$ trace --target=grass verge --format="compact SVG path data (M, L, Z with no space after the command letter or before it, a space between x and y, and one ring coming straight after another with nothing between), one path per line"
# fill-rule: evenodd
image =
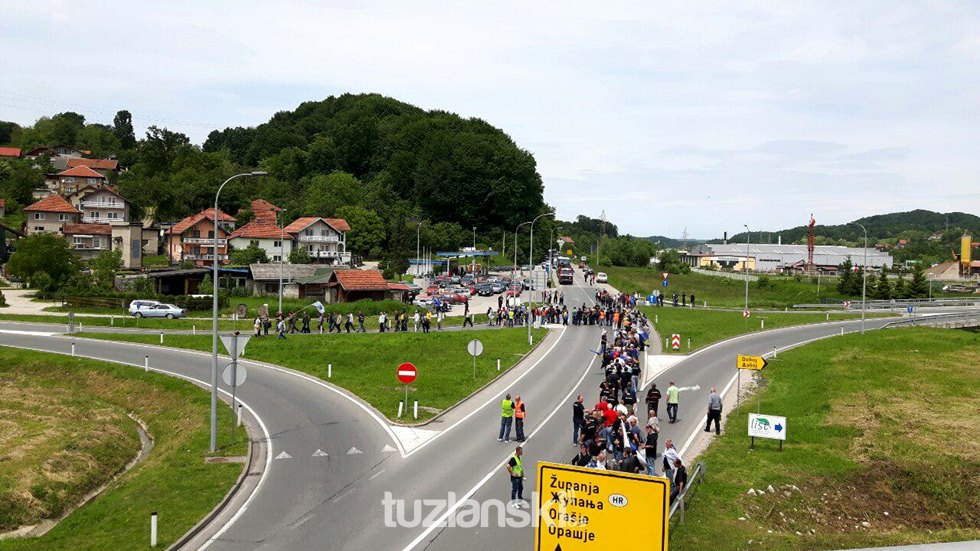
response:
M284 341L271 336L251 339L247 345L246 358L283 366L309 374L347 389L371 404L390 419L397 420L398 402L404 398L405 387L395 377L396 368L403 362L414 363L420 376L409 388L409 400L419 400L419 420L425 420L452 406L512 366L530 350L524 328L422 333L375 333L343 335L291 335ZM170 335L165 341L168 346L205 351L211 351L211 336ZM93 333L82 335L91 338L156 344L160 341L154 335ZM476 376L474 380L473 358L467 353L467 342L477 338L484 344L484 352L476 359ZM544 338L547 329L533 329L535 343ZM332 378L327 376L328 364L332 364ZM501 372L497 371L497 358L501 359Z
M661 339L668 338L673 334L681 334L681 350L671 350L669 346L663 348L664 353L672 353L685 354L709 345L715 342L743 334L765 330L823 322L860 319L860 314L840 314L777 312L753 312L750 318L744 318L741 311L733 310L716 310L664 307L639 307L653 323ZM884 314L868 314L867 318L887 316Z
M204 464L209 442L209 395L192 384L178 379L126 366L32 351L0 347L0 450L0 525L4 529L57 516L72 506L88 491L108 481L136 452L140 445L134 422L125 415L130 411L145 422L156 443L148 456L107 488L98 498L72 513L41 538L0 540L0 550L92 549L142 549L149 546L148 515L155 510L161 519L159 538L163 547L179 538L219 502L241 472L241 464ZM221 455L245 455L245 443L241 442L220 451ZM219 408L221 426L230 426L232 416L228 408Z
M755 451L750 451L746 429L748 412L756 410L756 399L748 400L729 417L729 431L714 441L700 459L710 467L705 482L688 508L687 521L671 531L671 548L677 550L796 549L830 549L980 539L980 444L973 434L980 389L980 339L976 333L954 330L907 328L833 338L780 354L763 373L767 382L761 394L762 412L787 416L787 441L781 453L774 441L757 441ZM747 495L748 488L765 489L772 485L776 491L759 496Z

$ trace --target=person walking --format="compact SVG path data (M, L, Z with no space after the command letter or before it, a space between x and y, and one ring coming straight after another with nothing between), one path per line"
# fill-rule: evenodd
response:
M710 428L712 421L714 421L716 434L720 435L720 422L722 411L722 401L715 387L712 387L708 399L707 424L706 422L705 432L710 432Z
M352 312L348 312L346 316L345 329L348 334L350 333L354 326L354 318Z
M677 419L679 390L676 386L674 381L671 381L667 390L667 414L669 419L669 423L675 423Z
M675 470L673 482L671 485L671 491L670 502L672 505L676 498L683 493L687 483L687 473L686 468L683 464L681 458L677 457L674 462L674 470Z
M464 321L462 327L466 327L468 323L471 328L474 326L473 319L473 314L467 311L464 316Z
M695 294L693 292L690 296L690 304L691 308L694 308L696 304Z
M324 312L320 312L318 315L318 321L317 326L319 334L323 334L324 320Z
M645 454L646 470L646 474L650 476L656 476L656 466L657 450L658 432L656 431L654 426L648 424L645 429L646 433L646 437L643 446Z
M498 438L498 442L510 442L510 434L515 408L515 404L510 395L509 392L502 401L501 406L501 419L500 430Z
M286 338L287 327L286 323L284 319L280 318L277 325L277 329L278 335L277 339L285 340Z
M515 422L516 441L520 442L524 442L526 439L524 432L525 404L519 395L517 395L515 401L515 408L514 412Z
M383 310L379 315L378 319L379 327L379 332L383 333L386 331L387 319L386 313Z
M309 312L304 312L302 319L302 327L301 332L304 334L310 334L310 324L311 320Z
M582 429L584 421L584 396L579 395L573 405L572 422L573 420L573 434L572 445L579 445L580 433Z
M418 332L420 324L421 318L420 314L418 310L416 310L413 317L414 332Z
M357 332L366 333L366 329L364 324L365 318L363 312L359 311L357 315L358 323L358 328Z
M647 409L652 410L655 417L659 417L658 409L659 403L662 397L661 391L657 387L655 383L653 383L647 393L646 397Z
M525 478L524 474L522 456L522 446L517 446L515 451L509 459L506 465L507 470L510 476L511 486L511 507L520 508L523 501L523 482Z

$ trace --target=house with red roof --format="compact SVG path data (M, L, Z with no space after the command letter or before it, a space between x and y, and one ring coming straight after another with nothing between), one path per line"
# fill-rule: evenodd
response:
M296 220L287 226L284 231L292 238L294 248L304 248L314 263L319 263L331 265L349 264L351 260L350 254L346 249L346 233L350 231L350 227L346 221L341 219L314 217L304 217Z
M69 240L76 255L85 260L93 258L102 252L112 250L112 229L108 224L94 223L65 223L62 228L63 235Z
M326 299L327 303L350 302L367 299L372 300L383 300L391 297L391 289L379 270L340 269L333 272L327 284Z
M106 184L107 178L103 175L88 167L83 165L69 168L57 173L45 175L45 184L49 194L57 194L65 196L75 193L85 186L102 186Z
M0 147L0 158L21 158L21 149L12 147Z
M257 218L237 229L229 235L229 241L232 249L241 250L253 245L265 250L267 257L273 262L287 261L292 250L293 246L291 235L286 233L282 228L275 223L274 218L270 221L267 217Z
M183 219L167 230L165 237L168 254L173 262L192 261L198 266L211 265L216 259L220 263L228 263L228 237L234 230L236 219L219 209L216 217L214 208L209 208ZM214 240L216 233L218 239L216 252L214 245Z
M107 177L111 174L117 172L119 167L118 161L114 159L99 159L77 158L68 158L66 165L66 169L71 169L80 166L85 166Z
M31 235L39 233L60 233L63 226L67 223L73 224L78 223L81 212L59 195L51 195L23 209L26 216L26 234Z

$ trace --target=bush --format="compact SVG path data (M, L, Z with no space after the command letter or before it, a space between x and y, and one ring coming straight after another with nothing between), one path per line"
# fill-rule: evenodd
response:
M760 289L764 289L772 287L772 283L768 275L761 274L757 276L756 286Z

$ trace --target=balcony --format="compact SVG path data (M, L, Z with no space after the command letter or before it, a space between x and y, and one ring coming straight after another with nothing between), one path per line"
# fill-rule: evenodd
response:
M121 217L117 218L111 218L100 216L81 216L81 223L112 224L122 224L127 223L125 219Z
M312 251L308 251L309 256L314 259L339 259L340 261L345 263L350 261L350 253L346 252L319 250L314 250Z
M110 209L125 209L127 205L123 202L92 201L82 201L81 204L83 208Z
M78 251L100 251L109 250L109 247L100 243L74 243L73 250Z
M214 261L214 255L210 254L185 254L181 256L183 260L199 260ZM218 260L221 261L228 260L228 255L218 255Z
M297 239L301 242L326 243L339 243L340 239L336 236L308 235L300 234Z
M214 245L214 238L183 238L182 242L185 244L212 246ZM226 239L218 239L217 242L219 246L224 246L228 243Z

